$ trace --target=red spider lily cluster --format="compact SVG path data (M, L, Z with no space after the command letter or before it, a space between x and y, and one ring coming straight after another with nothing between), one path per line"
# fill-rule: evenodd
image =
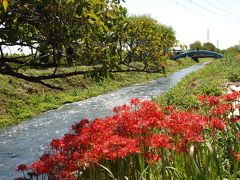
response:
M172 106L166 107L162 107L151 101L141 101L135 98L130 101L130 105L126 105L114 108L115 115L101 119L95 119L90 123L86 118L73 125L70 133L65 135L59 139L53 139L50 145L52 150L43 156L28 167L22 164L18 166L18 171L27 172L33 177L43 175L47 175L49 179L77 179L87 169L98 165L105 161L114 161L121 160L130 156L139 155L148 163L155 163L160 161L163 155L161 150L167 150L168 152L187 153L191 144L204 142L205 136L205 130L224 131L229 122L228 113L232 111L231 101L240 96L240 93L235 93L230 95L226 95L221 97L210 96L199 96L199 106L207 107L208 115L202 115L196 112L184 112L178 111ZM232 117L232 122L239 122L239 117Z

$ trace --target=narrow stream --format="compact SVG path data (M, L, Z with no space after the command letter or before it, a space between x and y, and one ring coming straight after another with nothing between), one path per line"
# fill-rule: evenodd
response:
M114 106L121 105L129 102L131 98L137 97L141 99L149 99L162 93L175 85L186 75L203 67L206 64L197 64L179 71L167 77L160 78L145 84L138 84L109 93L102 95L83 101L65 105L57 109L42 114L18 125L6 129L0 130L0 180L10 180L22 175L15 171L17 165L24 163L28 164L39 158L43 154L52 138L59 137L67 132L70 126L83 118L93 119L97 117L104 117L112 114L112 110Z

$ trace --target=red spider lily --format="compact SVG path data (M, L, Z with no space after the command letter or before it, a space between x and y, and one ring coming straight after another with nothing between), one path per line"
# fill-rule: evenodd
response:
M133 98L130 100L130 104L133 105L138 105L140 102L139 98Z
M202 103L204 104L208 104L209 100L209 96L203 95L202 96L198 96L198 100Z
M183 153L187 154L189 152L187 144L188 144L188 141L185 139L184 138L180 139L180 141L177 145L176 144L175 151L179 153Z
M203 95L205 96L199 96L198 99L200 102L206 105L215 106L219 105L220 101L219 97L215 96L209 96Z
M51 143L49 144L51 145L53 149L55 149L59 150L66 147L66 145L64 141L60 139L53 139Z
M158 105L152 101L148 100L144 101L141 103L141 110L145 112L156 112L160 109ZM148 115L150 114L145 114Z
M209 103L212 107L213 106L219 105L220 102L219 97L214 96L210 96L209 99Z
M175 107L173 106L167 106L165 109L166 112L169 113L173 112L175 109Z
M201 142L202 140L202 133L204 129L204 128L207 124L207 119L201 116L197 115L187 112L173 112L168 118L165 123L165 128L169 130L169 132L173 135L180 135L180 137L192 142Z
M221 98L228 101L234 101L238 98L240 97L240 92L233 92L229 94L227 94L222 96Z
M211 121L211 125L212 127L220 130L224 130L225 128L225 123L221 120L218 118L212 118Z
M230 120L234 123L240 122L240 117L234 117Z
M133 139L120 137L115 135L107 140L102 146L100 149L102 148L101 156L106 158L107 159L111 159L122 158L127 156L130 154L134 154L139 152L138 146L138 142L137 141ZM98 147L99 149L99 146Z
M70 173L73 172L79 171L79 169L78 160L70 161L72 160L66 160L64 164L62 164L64 168L60 171L65 171Z
M60 163L64 163L66 158L66 154L62 152L57 151L57 152L51 155L52 159L56 162Z
M76 133L80 134L82 129L88 125L89 123L90 122L86 119L82 119L80 122L73 125L72 124L72 129L75 130Z
M159 161L160 159L161 161L161 157L157 154L154 152L150 152L152 153L145 154L143 155L146 160L149 164L153 164Z
M44 168L45 167L46 167L46 171L50 173L53 172L54 172L56 163L57 162L55 158L54 160L54 157L49 154L44 154L39 158L40 160L39 164L36 165L36 168L43 169L41 170L37 170L41 175L40 171L41 173Z
M35 162L31 165L31 168L34 172L35 173L38 175L45 174L43 173L48 173L48 171L49 173L48 168L44 162L40 160L39 160Z
M24 171L28 169L27 167L28 166L24 164L20 164L19 166L18 164L17 171Z
M135 108L125 105L114 108L115 115L101 119L97 118L90 123L86 118L72 126L72 131L59 139L53 139L51 143L51 153L43 155L40 159L31 165L31 169L37 174L50 174L56 179L70 179L74 178L74 173L82 172L88 168L96 165L96 163L107 161L113 162L136 154L143 155L148 163L152 163L157 162L160 158L159 149L166 149L172 151L187 153L189 145L193 143L198 143L203 141L203 136L206 129L209 129L209 126L220 130L224 130L226 125L222 119L210 116L227 114L231 109L231 103L222 103L222 99L214 96L203 96L198 98L204 105L211 106L211 113L206 117L190 112L180 112L174 109L174 107L161 108L155 103L151 101L144 101L142 102L138 99L132 99L130 103L139 107ZM234 122L240 120L235 118L231 120Z
M78 152L74 152L72 155L73 159L76 160L80 159L81 157L80 153Z
M117 113L115 114L119 113L126 112L130 110L130 106L124 105L122 106L118 106L114 107L113 112Z
M215 115L225 115L231 111L231 106L232 108L231 104L225 103L224 103L220 105L214 109L213 108L212 114Z
M151 147L158 148L170 148L171 146L171 138L165 134L153 134L149 141L150 141L150 143Z

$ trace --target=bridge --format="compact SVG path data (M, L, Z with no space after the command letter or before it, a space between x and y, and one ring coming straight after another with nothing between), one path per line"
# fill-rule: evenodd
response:
M193 50L185 52L184 52L176 55L170 58L173 60L177 60L181 58L189 57L193 59L193 60L198 62L198 58L213 58L217 59L225 57L223 55L215 52L204 50Z

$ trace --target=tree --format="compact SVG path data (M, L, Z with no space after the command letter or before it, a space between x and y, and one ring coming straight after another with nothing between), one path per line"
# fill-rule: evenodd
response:
M195 41L195 42L189 45L191 51L192 50L202 49L202 45L200 41Z
M144 64L141 70L147 70L148 72L150 66L154 65L156 70L159 68L160 62L163 58L167 50L171 47L176 43L176 39L175 34L172 28L159 23L155 20L148 16L134 16L127 18L124 22L124 27L120 29L123 29L121 40L121 53L122 51L121 60L122 63L128 66L133 62L140 62Z
M195 41L194 43L190 44L190 50L198 50L196 49L205 50L219 52L220 50L215 47L214 44L213 44L210 42L206 42L202 44L201 43L200 41Z
M217 51L217 49L211 42L207 42L203 44L202 47L203 50L213 51Z
M92 0L88 1L78 0L73 1L65 0L61 1L49 0L43 1L31 0L29 1L21 0L16 2L10 0L7 11L2 9L0 19L0 68L0 74L8 75L34 82L40 83L49 87L54 87L45 83L44 80L72 76L74 75L91 73L98 74L103 74L98 72L106 69L106 63L101 63L104 65L99 68L95 68L90 71L76 71L64 74L57 74L57 68L62 65L64 56L68 64L72 64L75 53L81 51L79 59L74 58L76 63L81 62L87 59L90 63L100 53L107 55L107 47L106 40L112 31L111 30L117 23L119 19L125 18L126 10L120 4L120 2L115 0L109 1L102 0L100 1ZM11 47L19 44L22 47L27 47L32 50L32 54L25 56L20 56L16 57L8 56L3 52L3 47ZM23 67L32 68L42 68L55 67L54 73L42 76L31 76L20 71ZM103 57L102 60L106 61L110 60Z
M50 88L62 89L46 83L47 79L62 78L77 75L87 75L98 80L109 76L115 72L137 71L154 72L144 68L140 69L135 67L133 69L130 64L133 61L140 61L144 63L146 68L150 62L157 63L164 53L164 51L175 43L176 39L172 28L159 24L154 20L149 17L129 18L126 19L127 10L121 6L120 0L63 0L59 1L53 0L47 0L43 1L35 0L10 1L6 11L3 7L0 13L0 74L7 75L42 84ZM5 54L3 49L7 47L10 48L17 45L31 49L31 54L27 55L14 56ZM85 70L80 70L64 73L60 73L57 71L60 66L67 66L77 65L85 65L89 67ZM46 68L53 68L53 71L49 74L32 76L25 71L25 69ZM128 69L122 66L127 65Z

